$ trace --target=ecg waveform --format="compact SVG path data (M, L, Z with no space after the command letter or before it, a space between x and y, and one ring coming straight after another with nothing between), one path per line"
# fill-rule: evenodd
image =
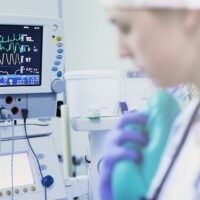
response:
M18 25L0 25L0 83L0 87L9 86L33 85L36 86L41 85L41 76L42 58L41 60L42 54L42 39L43 27L34 26Z
M7 37L0 35L0 43L6 43L19 42L22 41L20 42L24 42L25 38L27 35L28 34L18 34L18 36L15 35L17 34L13 34L13 37L11 37L8 35Z
M18 43L14 44L16 43L11 43L6 45L6 46L1 43L0 44L0 51L4 51L14 53L20 52L18 53L30 52L31 50L30 46L28 45L21 45Z
M21 62L20 59L20 55L18 54L14 54L2 53L4 54L0 55L0 65L7 65L5 64L10 65L15 65L19 64L20 66Z
M31 38L26 35L28 34L17 34L19 35L13 34L13 35L11 38L9 35L5 37L5 36L0 35L0 51L5 51L11 53L15 53L20 52L18 53L30 52L31 50L31 49L30 45L19 44L21 43L19 42L22 42L27 41L32 42L32 40Z

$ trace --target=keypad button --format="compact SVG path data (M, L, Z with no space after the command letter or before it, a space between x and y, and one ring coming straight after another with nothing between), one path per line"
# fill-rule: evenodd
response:
M62 41L62 37L58 36L57 38L56 36L56 40L59 42Z
M62 55L58 55L57 54L56 59L60 59L59 60L63 58L63 56Z
M63 47L63 43L57 43L57 47Z
M36 191L36 187L34 186L32 186L31 189L31 191L35 192Z
M23 192L26 193L28 192L28 188L23 188Z
M53 63L57 66L61 64L61 62L60 61L56 61Z
M57 52L59 53L63 53L65 51L62 49L58 49Z
M62 77L62 72L60 71L57 72L57 76L58 78Z
M52 67L52 71L58 71L58 67Z
M6 193L9 197L11 195L11 191L6 191Z

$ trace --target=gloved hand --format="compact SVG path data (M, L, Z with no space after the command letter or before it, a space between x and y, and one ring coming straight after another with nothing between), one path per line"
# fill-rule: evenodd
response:
M120 160L133 160L136 164L140 164L142 161L142 156L140 152L135 148L136 149L128 149L124 144L128 142L131 142L139 145L144 146L148 143L148 139L147 134L141 131L126 130L125 127L130 124L139 125L145 125L147 122L148 117L146 114L142 113L134 112L136 113L130 113L122 117L122 118L117 126L110 134L107 140L105 147L105 151L100 168L100 177L101 175L100 184L100 192L101 200L114 200L112 196L111 180L112 176L112 171L115 164Z

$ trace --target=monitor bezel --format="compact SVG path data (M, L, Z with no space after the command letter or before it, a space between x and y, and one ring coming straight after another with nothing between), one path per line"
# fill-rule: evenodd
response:
M52 35L58 35L63 37L63 45L64 43L64 23L63 19L56 18L40 17L24 16L20 16L0 15L0 24L3 25L20 25L39 26L43 26L43 38L42 47L43 45L42 52L42 72L41 85L39 86L28 86L20 87L22 86L16 87L17 86L11 87L0 87L0 94L24 94L45 93L52 93L52 82L56 79L58 79L55 74L56 73L53 73L51 69L55 60L56 49L54 47L51 42L52 38ZM64 58L63 60L63 65L59 67L62 72L64 71ZM63 77L59 78L59 79L63 79Z

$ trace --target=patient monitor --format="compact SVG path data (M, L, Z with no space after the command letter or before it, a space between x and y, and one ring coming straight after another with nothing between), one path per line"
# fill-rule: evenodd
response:
M64 67L64 33L63 20L57 19L23 16L0 16L0 110L1 114L0 119L0 199L33 200L47 199L51 200L60 199L67 199L65 186L58 158L52 138L53 132L49 121L56 115L57 99L58 93L64 92L64 83L63 79ZM11 116L8 120L6 116ZM9 115L4 114L9 112ZM34 122L29 120L35 120Z

